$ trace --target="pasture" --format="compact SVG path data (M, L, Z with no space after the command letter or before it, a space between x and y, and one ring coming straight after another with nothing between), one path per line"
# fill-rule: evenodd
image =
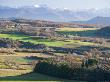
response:
M8 60L8 62L17 62L15 63L19 64L19 66L24 68L26 69L19 69L5 68L7 67L2 68L0 67L0 78L0 82L9 82L7 81L12 82L16 82L14 81L23 82L21 81L25 82L29 82L27 81L31 82L36 81L41 81L39 82L43 81L47 81L46 82L50 81L55 82L63 81L70 82L79 82L81 81L67 80L58 78L42 74L38 73L34 73L32 72L33 70L32 65L28 65L28 63L33 61L37 61L37 60L38 57L45 58L53 57L51 56L40 53L25 53L19 52L18 54L18 52L14 55L4 55L6 54L0 55L0 62L1 63L2 63L2 65L1 64L0 64L0 65L1 66L3 66L3 64L4 61ZM31 57L31 56L36 57L36 59L30 58ZM30 57L28 58L27 58L25 57Z
M75 32L80 31L87 31L94 30L98 30L100 28L75 28L66 27L62 28L58 28L55 30L60 31L77 31Z
M27 74L15 76L1 77L0 78L0 82L9 82L7 81L12 82L18 81L16 82L23 82L21 81L26 82L32 82L30 81L34 82L32 81L37 82L43 82L41 81L46 82L84 82L86 81L82 81L68 80L62 79L50 76L41 74L39 73L29 73Z
M37 38L33 38L33 36L24 35L18 34L0 34L0 38L9 38L15 40L23 41L26 42L30 42L36 44L44 44L48 46L60 47L64 47L66 45L72 45L70 44L74 45L73 44L82 46L86 45L84 46L93 45L97 45L95 43L87 42L82 42L78 40L69 40L63 41L53 40L46 38L42 38L44 39L40 38L36 37Z
M82 81L67 80L54 77L42 74L36 73L34 73L32 72L34 67L32 66L35 65L37 61L38 63L39 58L44 58L42 59L52 57L54 56L50 56L42 53L36 53L20 52L15 52L15 54L13 55L8 55L4 53L0 53L0 81L6 81L6 82L10 81L12 82L17 81L19 82L24 81L28 82L27 81L31 82L32 81L48 81L46 82L50 81L55 82L53 81L57 82L61 81L70 82L80 82ZM30 42L34 44L45 44L46 46L59 47L66 47L70 48L71 46L71 48L83 46L94 46L98 45L96 43L88 42L83 42L79 40L56 40L56 39L54 40L50 38L43 38L35 37L27 35L19 34L0 34L0 38L9 38L13 40L16 40L26 42ZM83 28L85 29L81 28L61 28L56 30L59 30L56 32L59 32L65 35L65 34L70 35L76 35L78 32L79 36L84 34L85 35L89 36L90 35L94 34L94 32L98 29L96 28ZM10 67L10 66L4 63L5 62L7 62L7 59L9 64L11 63L12 64L14 63L15 66ZM62 53L60 53L56 53L56 55L66 55ZM87 33L84 33L85 32ZM17 69L18 68L20 69Z
M75 36L88 37L92 37L96 36L96 31L100 28L72 28L66 27L64 28L59 28L55 31L59 34L64 35L71 35Z

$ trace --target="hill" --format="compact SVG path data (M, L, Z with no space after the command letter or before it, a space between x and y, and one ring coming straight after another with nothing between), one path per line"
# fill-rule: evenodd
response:
M95 33L99 36L104 37L110 37L110 26L106 26L108 27L105 27L101 29L100 29Z
M76 23L89 24L95 24L106 25L110 25L110 17L103 17L97 16L99 17L95 17L87 21L73 21L71 22Z

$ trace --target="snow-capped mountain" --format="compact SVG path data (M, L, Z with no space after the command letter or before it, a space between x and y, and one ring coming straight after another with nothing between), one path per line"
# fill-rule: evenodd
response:
M63 10L59 9L54 9L47 7L49 6L43 6L36 5L32 6L29 6L14 8L0 6L0 18L13 18L11 17L18 18L23 18L34 19L45 20L60 21L66 22L69 21L75 21L88 20L94 17L101 16L105 16L110 17L110 8L100 9L101 10L93 9L87 9L74 11L73 9L73 11L68 9L61 9Z

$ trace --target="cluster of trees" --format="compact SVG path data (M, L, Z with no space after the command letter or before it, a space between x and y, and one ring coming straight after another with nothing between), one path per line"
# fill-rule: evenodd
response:
M92 37L90 36L96 36L95 32L96 34L96 30L89 30L87 31L58 31L57 33L61 35L70 35L77 36L75 35L79 36L84 37L90 37L88 36Z
M104 39L100 38L96 38L84 37L75 37L72 39L77 40L79 40L83 42L89 42L102 44L106 42Z
M97 36L104 37L109 37L110 35L110 26L105 27L100 29L96 32Z
M51 48L55 51L53 52L60 53L67 53L71 54L75 53L81 55L83 54L84 55L83 53L86 51L88 51L95 48L96 49L100 50L98 51L103 51L110 50L109 48L102 47L90 46L80 46L82 47L78 47L74 49L75 48L70 48L56 47L49 47Z
M100 62L94 57L94 60L93 58L89 58L85 60L87 61L83 61L81 58L81 60L74 56L65 56L61 57L59 56L57 57L45 60L39 61L36 65L34 71L35 72L37 72L53 76L66 79L75 80L79 80L83 81L82 80L91 82L95 81L93 82L102 81L110 81L110 71L105 70L100 67L99 67L96 65Z
M70 63L73 63L71 62L72 56L71 57L67 56L63 57L58 57L45 60L41 61L40 60L38 64L37 62L36 68L35 66L34 72L38 72L50 75L62 78L71 79L71 67ZM76 63L78 64L74 64L77 66L74 66L75 68L80 67L80 64ZM66 59L68 60L65 60Z
M4 28L6 27L2 28L0 26L0 33L13 34L22 34L34 36L48 36L46 37L55 36L56 35L55 28L45 27L39 27L25 26L20 25L18 26L14 26L13 28L9 27L10 28Z
M61 24L55 22L49 21L38 20L34 20L20 19L12 19L14 20L9 20L15 23L28 24L34 27L59 27Z
M13 47L17 48L20 44L19 41L11 40L13 39L4 38L0 38L0 47L9 48L13 48Z
M5 48L0 48L0 53L4 53L8 55L12 55L16 53L15 52L14 49L7 48L9 49Z
M46 47L46 45L42 44L35 44L28 42L19 41L6 38L0 38L0 47L7 48L19 48L32 49L45 49Z
M13 57L8 57L10 56L6 57L1 57L0 60L0 69L15 69L19 70L24 69L19 65L21 64L15 61L17 60Z
M5 64L8 68L9 69L15 69L19 70L24 69L19 66L21 65L15 62L16 61L5 60L4 62L4 66Z
M23 19L25 20L21 19L17 19L13 20L7 20L9 21L5 20L1 22L0 20L0 33L14 33L19 34L17 33L22 34L23 34L35 36L38 35L39 36L43 35L44 36L53 36L55 33L55 28L59 26L59 24L52 23L47 21L37 21L27 20Z

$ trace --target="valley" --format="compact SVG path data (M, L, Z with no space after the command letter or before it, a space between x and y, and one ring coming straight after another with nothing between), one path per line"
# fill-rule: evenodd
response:
M0 82L110 82L110 0L0 0Z
M89 81L93 78L95 78L94 81L98 80L103 81L105 80L103 79L109 80L109 74L110 62L109 64L110 58L110 39L105 39L107 38L104 38L109 36L109 32L105 30L105 31L101 29L109 29L110 27L95 27L98 25L92 25L91 29L91 25L87 24L87 25L67 23L60 23L48 21L33 20L23 19L7 19L2 19L0 22L0 81L56 81L54 82L61 81L82 82L87 82ZM107 77L103 78L103 74L105 75L107 72ZM98 77L101 72L102 76ZM96 77L94 77L95 73ZM83 26L82 28L80 27Z

